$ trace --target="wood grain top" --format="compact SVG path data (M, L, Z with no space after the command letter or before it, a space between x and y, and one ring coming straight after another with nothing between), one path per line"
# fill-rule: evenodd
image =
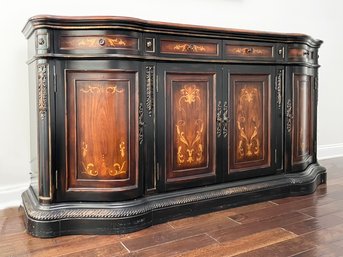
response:
M24 35L28 38L35 29L42 28L73 29L108 29L119 28L143 31L165 33L185 33L192 35L200 35L211 37L238 38L248 38L272 40L281 40L285 42L302 42L313 46L318 47L322 44L322 40L317 40L305 34L293 33L284 33L260 31L238 29L185 24L173 23L156 21L152 21L129 17L117 16L65 16L43 15L38 15L30 18L23 29Z

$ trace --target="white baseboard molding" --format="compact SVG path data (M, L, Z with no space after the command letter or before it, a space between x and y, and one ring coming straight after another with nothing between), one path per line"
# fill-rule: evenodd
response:
M29 184L29 182L26 183L16 184L8 186L0 186L0 209L4 209L4 208L20 206L21 202L21 194L28 188Z
M26 190L29 186L29 182L25 183L24 183L7 186L0 186L0 209L19 206L21 203L21 196L22 192ZM343 143L339 144L324 145L320 145L319 144L317 154L318 152L318 159L320 160L334 158L339 157L343 157Z
M339 143L341 144L322 145L318 145L317 153L319 161L320 160L334 158L339 157L343 157L343 143Z

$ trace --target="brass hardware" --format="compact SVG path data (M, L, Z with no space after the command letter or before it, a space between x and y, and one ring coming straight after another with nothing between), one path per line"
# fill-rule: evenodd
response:
M194 51L194 45L193 44L189 44L188 46L187 44L187 50L190 51Z
M154 38L146 38L145 41L145 51L149 52L153 52L155 51L154 46Z
M276 102L279 109L281 109L282 103L282 88L283 74L283 70L280 69L279 71L278 69L278 73L276 77L276 82L275 86L276 94Z
M146 66L146 106L149 117L151 117L153 112L154 104L154 66Z
M105 40L101 38L100 40L99 38L99 45L104 46L106 42L105 41Z
M229 102L225 101L223 107L223 127L222 129L223 137L226 138L228 134L228 123L229 119L228 114L228 103Z
M283 49L279 49L278 52L279 55L282 55L283 53Z
M217 111L216 118L217 126L216 131L218 139L220 136L221 138L222 130L222 105L221 101L218 101L217 107Z
M245 52L249 54L252 53L253 53L253 48L249 47L251 48L247 48L246 47Z
M43 63L45 64L38 64L37 69L38 92L38 108L41 119L44 120L47 114L48 106L47 108L48 102L48 64Z
M309 56L309 51L308 50L304 50L303 52L303 56L307 56L305 55Z
M139 140L139 144L142 144L143 143L144 135L144 129L143 112L143 104L141 103L139 104L138 115L138 119L139 133L139 137L138 135Z
M291 133L292 127L292 121L293 117L292 110L292 103L291 99L288 99L286 106L286 115L287 119L286 128L288 133Z
M40 37L38 40L38 44L40 45L44 45L45 43L45 42L44 38Z

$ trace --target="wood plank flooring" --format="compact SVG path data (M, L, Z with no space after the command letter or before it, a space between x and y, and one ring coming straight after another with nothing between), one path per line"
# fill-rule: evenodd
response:
M272 256L308 256L312 257L317 256L343 256L343 157L320 161L328 169L328 180L326 185L321 185L314 194L298 197L280 199L211 213L169 222L148 228L134 233L122 235L100 236L91 235L81 236L69 236L47 239L34 238L26 233L23 225L22 212L21 208L11 208L0 211L0 256L10 257L25 256L40 256L44 257L61 256L75 257L114 256L126 257L137 256L142 257L147 256L151 257L158 256L165 257L174 256L201 257L208 256L212 257L219 256L261 256L265 257Z

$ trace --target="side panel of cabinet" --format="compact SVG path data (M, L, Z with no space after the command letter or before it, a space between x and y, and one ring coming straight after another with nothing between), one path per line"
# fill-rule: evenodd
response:
M139 109L138 68L132 65L125 70L122 65L120 70L108 63L102 70L100 61L98 66L93 63L93 67L99 68L99 70L91 70L80 62L67 62L64 68L64 106L65 110L64 125L65 129L64 136L65 143L63 147L65 151L65 168L62 168L60 184L60 196L63 200L110 201L133 198L141 194L141 175L139 171L139 138L138 123Z
M286 109L287 116L286 127L289 153L287 170L292 172L295 171L300 171L304 169L315 160L315 156L314 151L316 142L315 137L315 111L316 88L315 84L316 76L315 70L306 68L289 68L289 76L288 78L291 85L287 98Z
M281 113L276 103L276 93L274 89L275 75L275 67L250 67L234 66L229 68L227 82L228 88L229 110L228 121L229 133L226 141L227 147L227 173L223 176L230 180L272 174L281 168L280 160L277 153L282 148L277 145L278 141L282 142L282 136L281 127L276 126L276 123L282 121L278 114Z
M178 188L196 186L205 184L214 183L216 179L216 154L217 150L216 133L216 101L218 77L218 70L204 65L177 65L159 65L159 89L158 98L159 106L157 110L159 127L158 128L158 158L161 175L162 180L159 187L166 190Z

